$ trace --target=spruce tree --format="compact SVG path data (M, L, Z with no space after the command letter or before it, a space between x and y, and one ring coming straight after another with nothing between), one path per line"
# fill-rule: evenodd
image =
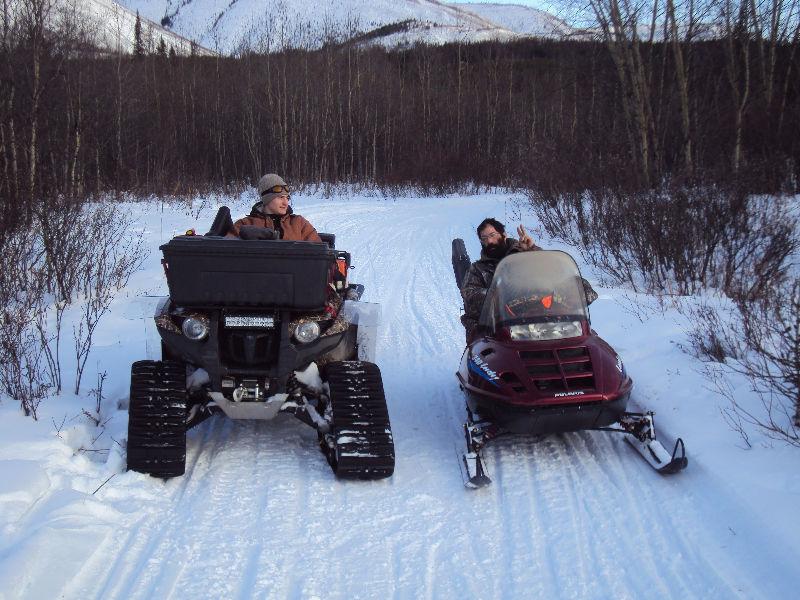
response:
M134 46L133 50L134 56L139 57L144 56L144 46L142 40L141 19L138 11L137 10L134 31Z

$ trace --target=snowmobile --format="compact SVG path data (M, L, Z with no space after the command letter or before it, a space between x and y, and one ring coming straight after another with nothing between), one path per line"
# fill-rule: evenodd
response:
M320 234L324 243L224 237L233 225L228 207L221 207L207 235L179 235L160 247L169 293L157 306L154 322L160 337L161 361L140 361L132 364L127 447L127 469L167 479L185 474L187 430L219 412L233 419L271 420L282 414L289 414L317 430L319 445L337 477L375 479L391 476L394 469L394 446L380 370L372 361L379 306L360 301L364 286L347 282L351 255L335 248L334 234Z
M541 250L509 255L499 262L484 302L477 329L464 350L457 376L461 388L466 396L467 416L464 428L466 451L461 458L467 473L465 484L473 489L491 483L484 467L481 452L491 440L508 433L537 435L585 430L596 430L620 433L660 473L676 473L688 465L683 440L677 438L670 454L661 443L662 434L657 435L652 412L628 412L633 383L619 355L592 329L583 281L575 261L566 252ZM460 288L470 263L463 240L455 239L452 245L452 261L456 281Z

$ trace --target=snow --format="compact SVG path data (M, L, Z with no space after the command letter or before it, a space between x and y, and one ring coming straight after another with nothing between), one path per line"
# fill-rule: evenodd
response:
M112 52L132 53L134 49L134 31L136 19L136 9L132 10L113 0L53 0L50 12L51 18L58 22L62 19L79 20L84 28L93 35L98 45ZM147 52L156 52L159 43L162 38L168 48L173 47L178 54L188 55L192 50L192 41L176 33L163 28L159 23L160 18L149 20L144 13L139 13L142 29L142 42ZM211 55L210 51L202 47L194 47L194 53L201 55Z
M316 431L285 414L269 422L235 421L217 415L188 433L186 475L166 482L123 469L130 362L159 355L151 316L159 295L167 293L157 246L190 227L206 230L219 203L230 205L234 216L247 213L254 197L197 199L193 204L129 203L124 208L136 218L152 252L100 324L81 393L48 398L41 404L39 421L23 417L10 399L0 403L0 598L419 598L645 598L794 598L800 577L798 449L775 444L751 431L751 449L725 423L719 411L725 404L702 375L703 365L683 350L691 322L677 307L694 299L662 303L651 297L603 285L599 275L581 263L582 272L601 296L591 307L592 325L619 353L635 382L635 401L656 412L656 426L684 438L690 466L677 476L659 477L621 437L596 432L498 439L483 456L492 485L477 491L465 489L461 474L463 400L454 375L463 347L460 306L450 263L450 239L462 236L472 257L479 253L474 225L492 215L512 228L521 220L539 246L570 250L546 238L519 196L498 191L472 196L386 198L344 192L332 198L298 193L293 206L320 230L337 233L337 245L353 254L351 281L365 284L364 300L381 306L375 359L382 372L398 459L394 476L377 482L337 481L318 449ZM94 372L107 372L101 413L108 423L100 430L81 410L94 411ZM756 402L745 381L727 375L741 402ZM65 373L73 367L64 351Z
M439 43L458 41L506 40L529 34L550 35L569 28L547 12L514 5L476 5L450 4L433 0L266 0L194 0L190 2L183 0L121 0L122 4L157 22L165 16L170 16L173 30L206 46L224 52L231 52L242 46L257 46L269 38L271 50L288 44L317 47L323 42L323 32L330 29L339 34L364 33L386 25L412 20L417 21L410 31L388 36L380 42L389 46L418 42Z
M564 21L545 11L528 6L509 3L460 3L458 6L519 34L542 37L557 37L570 34L573 29Z

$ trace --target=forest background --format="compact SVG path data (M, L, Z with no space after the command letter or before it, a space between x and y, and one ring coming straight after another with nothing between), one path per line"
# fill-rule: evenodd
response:
M645 3L615 0L590 0L582 17L591 26L577 39L425 45L394 49L368 45L364 31L326 32L294 44L267 38L230 56L181 55L166 45L136 39L133 55L113 54L95 45L91 26L53 0L4 0L0 71L0 251L14 267L0 276L3 319L2 390L35 415L36 399L59 387L60 320L41 316L81 299L89 305L83 335L89 351L93 326L107 307L107 293L124 285L143 251L125 236L125 216L114 211L113 200L127 193L144 198L190 198L201 192L242 190L265 172L277 172L297 186L350 184L390 195L409 188L424 196L499 186L524 191L549 233L570 243L614 282L665 295L718 290L734 303L738 325L726 329L711 311L697 319L696 352L711 360L733 359L764 391L765 407L776 394L785 402L778 414L734 416L752 419L791 443L800 444L800 310L796 197L800 164L800 4L795 0L655 0ZM76 269L64 274L65 257Z

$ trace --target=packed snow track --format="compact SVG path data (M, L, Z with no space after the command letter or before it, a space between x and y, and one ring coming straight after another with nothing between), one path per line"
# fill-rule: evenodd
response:
M465 491L459 465L463 439L464 401L455 377L465 335L459 321L461 301L453 282L449 241L462 236L472 257L479 251L474 225L491 215L514 227L520 221L517 205L504 195L430 199L298 200L295 209L322 231L335 232L338 246L353 253L351 280L366 285L364 300L382 305L376 362L382 371L396 449L396 468L392 478L372 482L336 480L318 448L314 431L286 415L271 422L236 422L218 415L188 432L186 475L166 481L117 468L115 477L93 494L111 467L79 456L73 470L59 476L41 466L42 484L30 485L40 496L5 529L0 544L0 598L352 598L785 598L793 595L800 580L795 555L760 526L759 516L696 456L687 470L673 477L658 476L619 436L590 432L534 438L508 437L491 444L483 456L494 485L478 491ZM170 233L192 227L191 218L179 211L151 221L145 231L153 249L145 271L131 281L128 303L143 291L165 294L157 247ZM147 358L142 338L119 340L114 360L122 364ZM603 305L614 306L613 292L604 294L593 308L593 327L604 334ZM211 221L216 206L209 206L197 220L198 230ZM527 215L523 219L541 245L553 245L537 235L536 223ZM609 339L625 357L625 340ZM635 361L627 366L639 387ZM245 204L231 206L234 215L244 213ZM113 418L124 422L127 412L120 409Z

